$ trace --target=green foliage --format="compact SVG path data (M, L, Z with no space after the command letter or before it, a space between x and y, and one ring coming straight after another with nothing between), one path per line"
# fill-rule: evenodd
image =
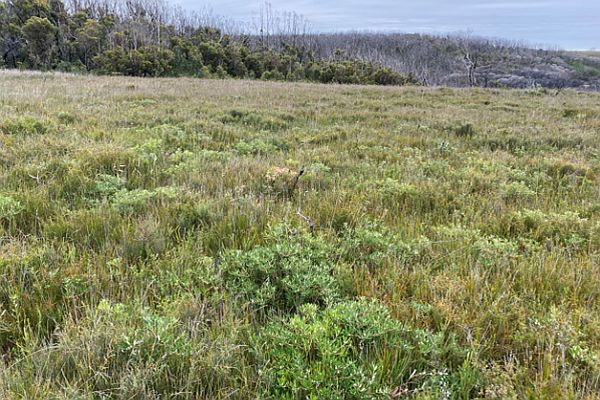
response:
M173 26L157 26L152 13L141 5L135 16L124 16L107 8L101 12L85 9L69 10L61 0L53 0L49 3L36 0L28 0L24 2L2 4L0 11L0 55L0 65L5 64L14 68L53 69L70 72L93 71L102 74L155 77L164 76L180 76L228 78L252 78L268 80L310 80L328 83L343 83L393 85L402 85L415 82L408 77L400 74L387 67L381 67L364 61L338 60L316 60L312 52L301 46L282 40L282 49L277 51L253 44L247 37L231 37L214 28L186 26L181 29Z
M122 47L115 47L115 48L106 50L100 54L96 55L93 59L93 62L99 72L106 74L127 74L130 70L130 60L126 52Z
M472 124L464 124L454 129L454 134L459 137L470 138L472 138L475 134L476 133L475 129Z
M553 240L564 243L575 243L585 240L589 234L587 228L588 224L586 219L580 217L578 213L573 212L555 213L545 213L540 210L533 210L525 209L513 213L506 216L507 229L513 234L519 234L537 241Z
M585 80L590 79L596 79L600 77L600 62L595 62L578 60L574 60L568 63L575 69L575 75L577 79L581 79Z
M536 195L536 193L528 187L528 186L521 182L513 182L504 184L500 188L501 194L504 199L509 200L515 201L520 200L529 200L533 199Z
M22 32L27 43L30 59L34 68L39 67L46 67L52 60L55 49L55 36L57 29L48 18L33 16L26 21L22 27Z
M23 207L21 203L17 200L12 197L0 194L0 221L6 221L10 220L16 216L22 211L23 211Z
M95 185L94 192L102 196L112 196L124 188L126 182L122 177L104 174L100 174L95 181Z
M80 321L69 321L63 330L57 334L56 343L50 348L41 349L32 355L31 362L22 366L20 372L24 379L37 380L54 383L51 385L41 385L51 397L65 394L65 387L77 388L115 398L157 398L177 393L185 393L185 398L216 398L229 391L236 390L243 383L238 373L232 371L233 367L243 361L240 349L235 342L235 333L213 328L213 333L222 332L228 336L213 342L210 336L210 330L190 336L189 329L194 326L193 314L201 309L202 305L190 300L183 300L166 304L162 310L116 304L103 300L95 308L86 310L84 319ZM84 395L85 391L79 391L79 395Z
M216 72L217 68L224 63L225 53L223 48L219 42L212 41L208 42L200 43L198 47L198 51L199 51L205 64L211 67L212 71Z
M91 56L99 52L106 39L106 27L99 21L87 18L81 26L75 30L76 42L76 46L82 55L83 56L81 61L85 68L89 69Z
M358 84L365 83L383 85L401 85L409 83L408 77L395 72L387 67L377 67L370 63L362 61L344 60L346 61L330 61L321 63L317 62L312 64L308 76L323 83Z
M171 48L174 54L173 65L173 74L180 76L201 76L204 65L203 57L201 51L192 43L194 42L181 37L175 36L171 38Z
M344 269L331 258L333 249L320 239L288 231L284 225L274 229L269 240L271 244L258 247L246 252L242 251L226 252L222 260L223 279L229 291L252 309L267 313L274 311L292 312L306 303L313 303L323 306L346 296L348 292L343 283Z
M44 121L31 117L27 116L22 118L6 119L0 123L0 132L1 132L7 135L42 135L48 133L52 128L49 122Z
M160 187L153 190L137 189L132 190L122 189L115 192L111 200L114 207L123 213L130 214L142 213L147 210L151 203L175 199L180 195L181 191L176 187ZM115 184L119 183L114 181L112 182L106 182L99 188L111 191L109 190L115 189Z
M413 83L409 77L400 74L394 71L389 67L380 67L371 72L370 79L371 82L378 85L405 85L409 83Z
M160 48L155 46L151 46L133 50L128 53L122 48L118 47L104 52L95 57L93 61L100 72L108 74L118 74L138 76L167 76L171 74L173 70L173 63L175 59L175 55L171 50Z
M275 71L266 71L262 73L261 78L262 80L273 81L281 81L285 80L285 78L283 74L277 70L273 70Z
M477 372L468 362L468 352L451 339L407 326L393 319L387 309L374 301L362 299L330 306L321 312L313 305L307 304L300 309L299 314L281 322L273 322L267 325L251 338L252 353L261 369L265 397L285 399L316 398L387 399L396 390L412 393L426 391L433 395L449 398L467 398L474 392L479 379ZM460 374L471 373L475 378L470 382L461 381ZM437 378L438 373L444 374L441 383ZM447 374L446 370L457 371Z
M408 243L398 235L385 228L375 223L368 223L354 229L346 228L345 232L345 236L342 240L338 250L344 259L349 263L353 264L358 268L367 267L373 269L388 266L408 263L419 258L428 246L428 240L423 238L412 243Z

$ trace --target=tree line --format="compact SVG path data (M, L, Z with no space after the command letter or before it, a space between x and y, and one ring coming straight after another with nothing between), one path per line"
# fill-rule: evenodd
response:
M139 76L184 76L226 78L230 77L332 83L399 85L410 83L428 86L539 87L571 87L600 89L600 61L593 57L554 50L535 49L520 42L476 37L466 34L438 36L416 34L352 32L326 34L313 32L309 21L294 12L278 12L267 2L263 3L252 22L240 23L214 14L207 9L191 12L161 0L0 0L0 67Z
M349 57L317 55L306 20L294 13L275 14L267 2L254 24L254 35L223 18L215 17L209 12L187 12L158 0L0 0L0 67L30 69L156 77L173 76L254 78L269 80L311 81L327 83L399 85L416 82L412 76L394 71L391 67L359 57Z

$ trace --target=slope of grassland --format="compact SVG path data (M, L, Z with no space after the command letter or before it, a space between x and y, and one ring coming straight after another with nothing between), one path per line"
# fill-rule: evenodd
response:
M600 380L600 95L591 93L528 91L387 88L179 79L139 79L0 72L0 397L37 399L148 398L274 399L393 398L438 399L599 398Z

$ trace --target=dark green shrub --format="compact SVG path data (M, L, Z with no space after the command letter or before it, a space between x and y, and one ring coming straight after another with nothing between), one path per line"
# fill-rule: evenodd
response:
M17 200L10 196L0 194L0 221L9 221L16 217L22 210L23 212L23 207L21 203Z
M202 203L198 203L194 200L190 200L175 205L167 209L170 215L170 219L172 222L172 228L181 233L185 233L196 228L199 228L207 226L211 224L217 219L217 215L212 208L210 204Z
M224 254L222 264L224 280L228 290L252 309L267 312L277 310L287 312L296 310L305 303L313 303L322 306L345 297L349 291L338 278L343 275L332 256L334 249L322 240L301 234L287 232L285 227L274 228L268 245L260 246L246 252L240 251L229 251Z
M263 80L276 81L282 81L286 78L285 77L282 73L276 70L274 71L266 71L261 75L261 79Z
M127 74L129 67L129 58L125 50L121 46L116 46L115 48L109 49L94 57L93 64L98 72L106 74Z
M119 176L110 175L106 174L99 174L96 179L94 183L93 193L101 197L109 197L114 195L121 190L125 188L126 180Z
M570 109L564 109L562 114L564 118L573 118L573 119L585 117L585 115L583 111L578 109L572 109L568 108Z
M173 73L178 76L200 76L202 73L202 68L204 67L202 55L197 47L188 39L177 36L171 37L171 47L174 54L173 67Z
M401 390L408 394L427 390L435 399L445 395L454 398L470 398L475 391L478 379L477 371L470 365L467 349L461 347L451 338L407 326L393 319L386 307L370 300L362 299L357 301L350 301L331 306L319 312L317 307L309 304L301 307L300 314L289 319L268 324L251 337L251 352L262 376L261 386L263 396L267 398L290 399L389 399L393 391ZM462 379L465 374L475 378L470 381Z
M394 71L389 67L382 67L375 69L371 74L370 78L372 83L379 85L403 85L408 84L410 79L406 76L398 73Z
M469 124L464 124L454 129L454 133L457 137L466 138L472 138L475 134L476 133L475 129L472 124L468 123Z
M218 42L214 41L204 42L198 45L198 49L202 57L204 64L211 67L212 71L216 72L218 68L222 65L226 56L223 48Z
M40 135L48 133L51 129L51 126L49 122L43 121L28 116L19 118L3 120L0 124L0 132L9 135Z
M72 114L67 112L60 112L57 116L58 121L61 123L66 125L74 123L76 121L76 117Z

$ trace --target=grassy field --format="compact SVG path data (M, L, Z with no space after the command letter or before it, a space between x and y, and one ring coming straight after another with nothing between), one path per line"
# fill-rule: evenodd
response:
M38 74L0 71L0 397L4 399L343 399L594 399L600 397L600 95L592 93L431 88L386 88L182 79L141 79Z

